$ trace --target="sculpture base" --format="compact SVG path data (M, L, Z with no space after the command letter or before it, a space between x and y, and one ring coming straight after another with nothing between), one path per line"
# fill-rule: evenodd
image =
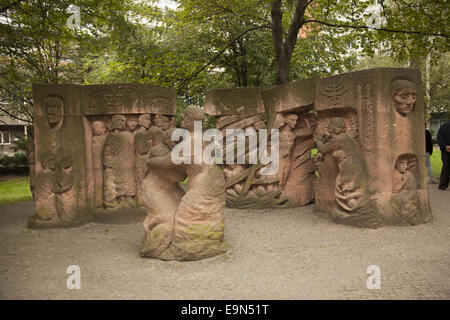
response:
M224 241L204 239L188 240L176 242L172 242L162 253L156 254L154 250L152 250L153 246L148 242L146 234L141 241L140 256L143 258L153 258L163 260L167 260L190 261L206 259L223 254L227 251L227 246Z
M92 214L85 213L77 215L77 219L73 220L44 220L38 219L37 215L30 216L27 222L27 227L30 229L40 229L63 228L68 228L77 227L92 221Z

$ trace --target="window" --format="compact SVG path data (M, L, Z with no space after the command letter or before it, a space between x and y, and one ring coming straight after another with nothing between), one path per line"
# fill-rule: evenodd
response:
M8 132L0 132L0 143L3 144L10 144L11 142L10 138L11 140L10 133Z

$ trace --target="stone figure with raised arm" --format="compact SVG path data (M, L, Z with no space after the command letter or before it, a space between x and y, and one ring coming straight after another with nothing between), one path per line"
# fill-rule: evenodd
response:
M335 182L335 199L337 206L332 213L333 218L340 220L344 220L349 218L353 215L363 214L358 212L367 200L367 177L364 168L364 164L362 159L358 153L354 139L347 133L346 124L344 118L331 118L328 128L330 135L328 136L321 135L316 137L318 152L316 156L316 161L320 162L325 154L329 154L337 161L338 171ZM371 214L368 212L364 212L364 215Z

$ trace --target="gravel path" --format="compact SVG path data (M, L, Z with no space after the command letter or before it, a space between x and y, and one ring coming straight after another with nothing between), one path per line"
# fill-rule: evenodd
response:
M313 212L313 206L296 209L262 211L226 209L226 240L230 246L228 254L197 262L168 262L139 258L138 251L143 232L141 226L142 216L135 214L132 222L120 220L92 223L78 228L53 230L26 230L26 220L33 212L33 203L28 202L0 207L0 298L5 299L414 299L450 299L450 190L441 191L433 184L430 189L434 220L428 224L412 227L385 227L375 230L360 229L336 224ZM81 290L68 290L66 286L66 270L69 265L78 265L81 269ZM378 265L381 270L381 290L369 290L366 285L367 275L366 270L369 265Z

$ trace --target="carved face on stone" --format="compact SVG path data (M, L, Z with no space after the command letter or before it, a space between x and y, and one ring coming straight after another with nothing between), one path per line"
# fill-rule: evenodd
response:
M133 117L129 117L126 121L126 124L128 128L132 131L134 131L136 128L138 123L138 119L137 118L132 116Z
M202 121L205 119L205 115L202 109L198 107L193 105L189 105L186 109L185 115L183 121L182 126L186 129L190 131L194 131L194 122L197 121Z
M153 116L153 121L154 125L158 127L162 127L163 123L163 119L161 115L160 115L157 114Z
M99 136L104 135L106 134L106 130L105 125L103 121L94 121L92 125L93 133L94 136Z
M408 80L395 80L392 84L392 94L393 104L396 110L399 114L403 116L407 116L411 111L416 101L417 92L417 88L416 84Z
M289 114L285 116L285 122L288 127L292 129L294 129L295 128L297 123L298 117L296 114Z
M408 172L408 160L406 159L401 159L397 161L396 166L397 170L402 174L404 174L407 170Z
M57 153L56 160L56 167L54 171L55 173L54 184L52 189L54 193L63 193L67 191L72 188L73 184L72 165L72 160L71 155L67 152L62 151Z
M150 114L143 114L139 116L138 121L139 126L148 129L150 126L151 122L151 118Z
M49 97L45 98L44 103L43 111L47 120L48 123L52 128L62 123L63 119L64 109L64 105L63 101L60 97L56 96L52 96L54 97Z
M121 115L114 115L112 118L112 130L116 130L116 129L120 130L124 130L125 126L126 120L125 116Z
M44 169L50 170L52 177L52 183L51 188L52 192L60 194L65 192L72 188L73 184L72 165L72 158L69 152L60 150L59 150L54 153L48 152L44 153L41 157L41 164Z
M162 116L162 129L164 130L168 130L171 126L171 122L169 117L167 116Z

